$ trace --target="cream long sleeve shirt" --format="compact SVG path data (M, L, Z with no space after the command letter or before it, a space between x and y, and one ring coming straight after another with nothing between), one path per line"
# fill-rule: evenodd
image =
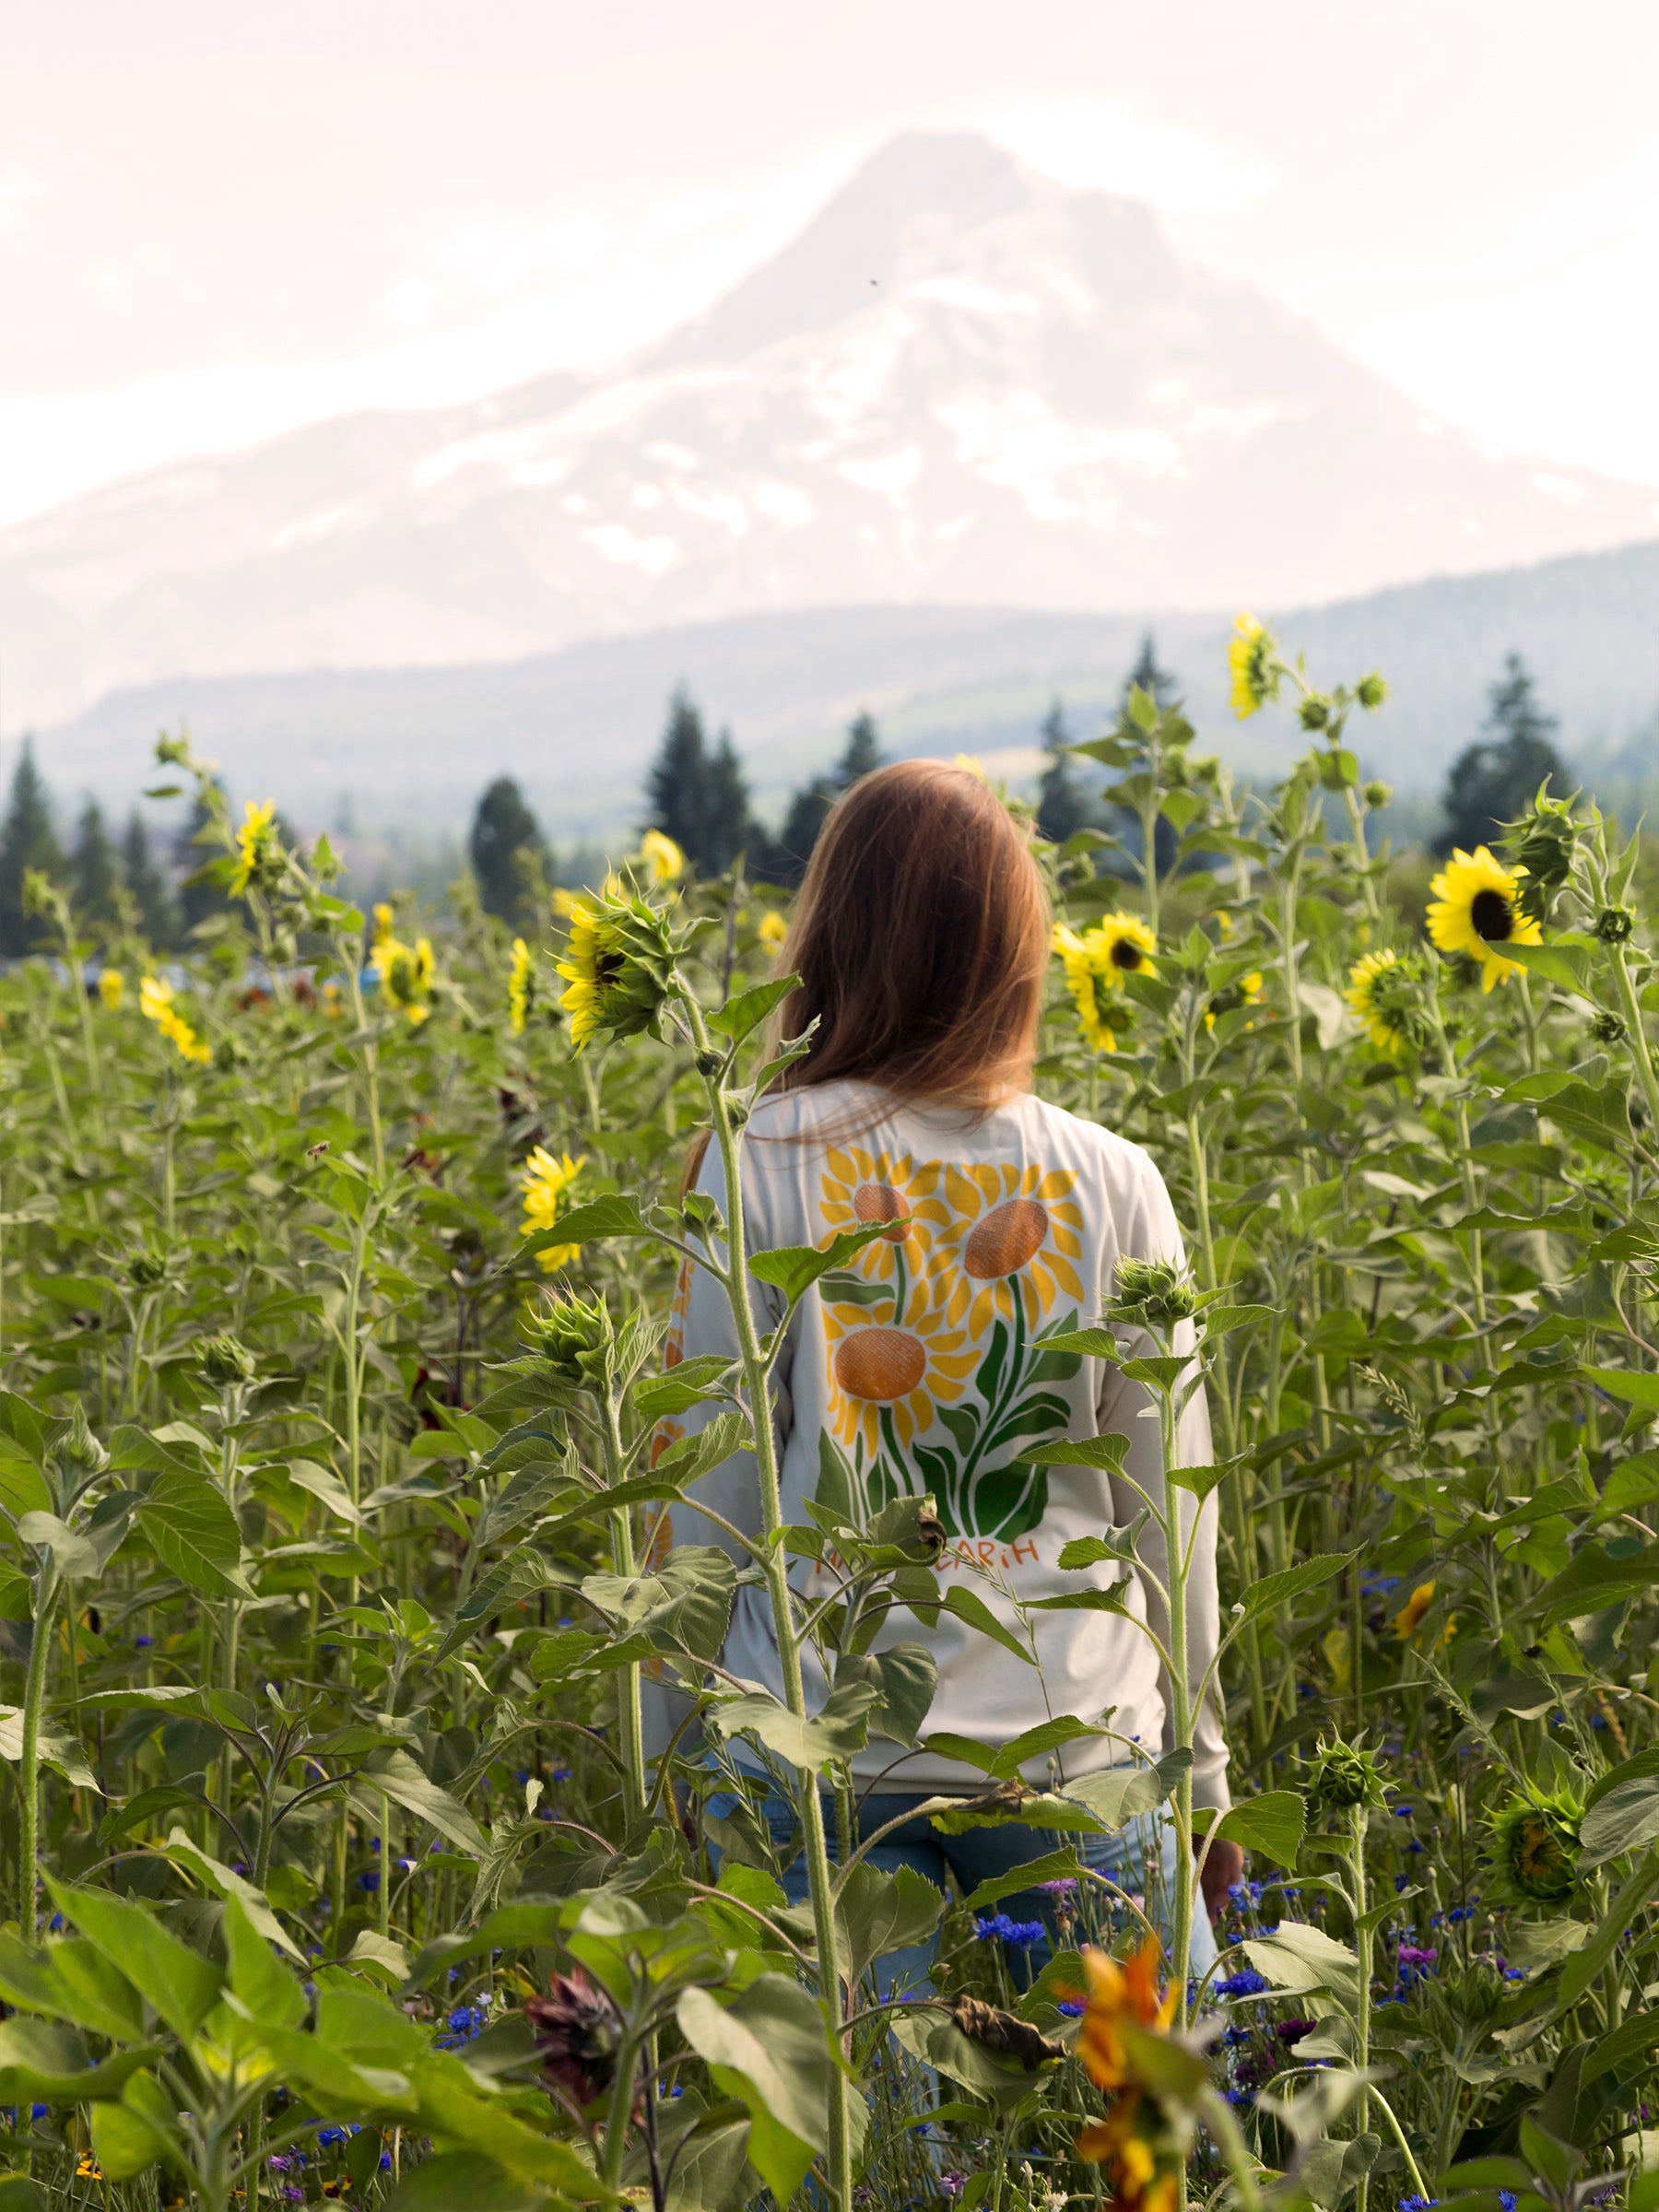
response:
M899 1493L934 1495L950 1537L937 1569L942 1591L959 1576L1019 1635L1015 1605L1118 1580L1112 1561L1079 1572L1058 1566L1065 1544L1134 1522L1143 1504L1129 1482L1089 1468L1040 1464L1043 1444L1117 1432L1130 1439L1123 1471L1154 1499L1164 1493L1159 1424L1150 1394L1109 1362L1044 1349L1046 1336L1099 1322L1120 1256L1181 1262L1182 1240L1164 1182L1144 1150L1029 1094L983 1116L897 1104L871 1088L839 1082L768 1100L756 1111L742 1154L748 1249L823 1243L837 1230L885 1219L892 1230L811 1288L795 1308L776 1371L775 1422L785 1520L803 1523L827 1455L872 1512ZM939 1679L924 1733L958 1732L997 1746L1055 1715L1099 1721L1153 1757L1169 1745L1169 1702L1156 1650L1130 1618L1083 1610L1033 1612L1038 1667L945 1612L930 1629L908 1609L894 1609L875 1647L919 1640L934 1653ZM735 1547L697 1500L747 1533L759 1531L759 1487L752 1456L737 1454L702 1480L656 1540ZM686 1267L677 1294L667 1358L736 1352L726 1294L704 1270ZM1187 1592L1189 1675L1196 1686L1215 1654L1218 1630L1214 1498L1199 1512ZM723 1661L731 1673L781 1693L779 1661L765 1590L739 1589ZM966 1764L874 1740L855 1764L865 1780L887 1770L888 1788L972 1790L983 1783ZM1226 1806L1228 1753L1213 1693L1195 1715L1194 1801ZM1132 1759L1135 1752L1106 1735L1077 1739L1056 1755L1067 1778ZM1200 1388L1180 1417L1177 1464L1202 1466L1212 1459L1208 1412ZM1157 1590L1132 1572L1128 1611L1164 1629ZM780 1294L756 1281L750 1294L758 1325L770 1330L783 1317ZM1167 1563L1155 1519L1137 1536L1138 1556L1162 1579ZM722 1162L711 1146L699 1185L724 1209ZM795 1583L809 1598L830 1589L824 1570L801 1562ZM665 1427L669 1437L694 1430L708 1414L697 1408ZM808 1701L820 1701L828 1684L808 1653ZM1047 1759L1028 1765L1027 1780L1047 1782ZM1182 1493L1187 1532L1196 1507Z

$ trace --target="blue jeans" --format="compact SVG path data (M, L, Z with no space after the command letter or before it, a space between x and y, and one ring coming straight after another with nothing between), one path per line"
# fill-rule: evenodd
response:
M948 1872L966 1897L983 1882L1004 1876L1065 1844L1074 1845L1082 1863L1132 1896L1145 1896L1147 1912L1170 1945L1170 1902L1175 1891L1176 1841L1173 1825L1158 1813L1135 1816L1121 1833L1103 1834L1054 1833L1012 1822L944 1835L925 1817L904 1818L929 1793L887 1792L869 1794L859 1807L857 1839L860 1843L891 1821L902 1821L865 1853L869 1865L887 1874L907 1866L944 1892ZM1015 1921L1042 1921L1047 1935L1028 1953L1030 1975L1040 1972L1064 1932L1057 1924L1057 1899L1036 1888L1014 1892L991 1909ZM877 1964L877 1982L883 1995L903 1989L927 1994L937 1947L937 1934L928 1943L889 1952ZM1201 1901L1195 1901L1190 1947L1190 1974L1201 1981L1217 1957L1214 1936ZM796 1828L796 1810L784 1798L770 1793L760 1808L781 1853ZM805 1854L797 1854L784 1871L784 1888L792 1904L805 1903L809 1891ZM739 1801L734 1793L721 1791L708 1800L709 1813L728 1818ZM822 1801L831 1858L837 1856L835 1803L828 1796ZM1149 1862L1156 1871L1150 1887L1146 1874Z

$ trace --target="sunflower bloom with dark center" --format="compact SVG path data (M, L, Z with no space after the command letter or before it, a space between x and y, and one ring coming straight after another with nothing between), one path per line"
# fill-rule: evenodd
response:
M1465 954L1481 964L1483 990L1489 993L1495 984L1522 971L1523 964L1504 956L1505 945L1534 946L1543 941L1539 923L1521 911L1519 871L1506 870L1484 844L1471 853L1457 849L1444 871L1432 879L1433 900L1427 909L1427 923L1431 940L1441 952Z
M666 997L673 951L664 918L641 899L608 890L574 903L565 957L557 963L557 971L568 983L559 1003L570 1018L571 1041L579 1050L593 1037L624 1037L641 1032L653 1025Z

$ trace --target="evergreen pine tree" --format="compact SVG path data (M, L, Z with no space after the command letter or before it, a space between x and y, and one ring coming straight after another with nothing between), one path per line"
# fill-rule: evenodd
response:
M1037 821L1041 835L1052 842L1061 844L1081 828L1100 826L1100 810L1083 787L1077 765L1065 749L1070 741L1062 701L1056 696L1041 725L1041 735L1050 760L1039 782Z
M1149 629L1144 632L1135 664L1123 683L1120 698L1120 709L1126 711L1132 691L1136 688L1150 692L1161 712L1175 704L1178 697L1178 680L1159 663L1154 634ZM1170 873L1175 865L1179 839L1173 824L1160 816L1157 822L1155 833L1157 867L1160 878ZM1141 841L1139 821L1125 815L1118 833L1138 853Z
M699 846L687 848L700 869L709 875L724 874L752 843L754 832L747 783L728 731L723 730L719 742L708 757L703 784L702 825Z
M13 780L9 806L0 834L0 953L18 958L30 950L41 930L38 922L23 911L23 887L26 871L36 868L62 881L65 875L64 860L54 834L49 794L34 760L31 746L27 740Z
M125 888L133 903L139 931L153 948L167 948L176 941L178 919L170 888L153 856L148 833L136 807L131 813L122 839L121 864Z
M836 772L839 788L843 791L864 775L870 772L881 764L878 731L874 718L866 712L862 712L849 726L846 745Z
M483 909L517 927L536 917L548 865L547 849L538 823L513 778L500 777L492 782L480 798L469 835L469 854Z
M700 713L685 685L677 689L669 704L668 720L647 781L647 817L644 827L656 830L672 839L700 866L707 826L709 759Z
M218 848L213 843L196 843L196 835L213 817L205 798L199 795L193 804L189 817L175 836L173 859L182 877L177 895L180 933L184 939L207 920L227 913L229 904L222 891L212 882L191 882L189 878L217 857Z
M800 883L830 809L843 791L881 764L877 725L868 712L861 712L849 726L845 747L833 771L813 779L793 795L780 835L765 855L763 871L771 880L793 888Z
M1488 712L1482 736L1465 747L1452 766L1441 800L1447 825L1435 848L1441 853L1494 842L1505 823L1517 818L1531 802L1547 776L1560 780L1564 768L1551 738L1559 724L1535 702L1534 679L1520 655L1512 650L1506 657L1502 675L1488 687Z
M1126 708L1131 690L1136 688L1150 691L1161 711L1175 703L1178 687L1175 677L1159 663L1154 633L1148 629L1144 632L1136 662L1123 685L1121 704Z
M104 924L117 920L116 896L120 877L115 853L106 830L101 810L95 800L88 799L79 818L71 870L73 904L78 919Z

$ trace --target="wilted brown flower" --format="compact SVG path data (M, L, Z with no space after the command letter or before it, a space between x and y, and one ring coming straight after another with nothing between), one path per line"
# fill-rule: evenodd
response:
M621 2025L611 1998L578 1967L570 1974L554 1974L547 1996L528 1999L524 2008L543 2059L543 2077L550 2089L563 2090L572 2102L584 2109L607 2092L614 2081Z

